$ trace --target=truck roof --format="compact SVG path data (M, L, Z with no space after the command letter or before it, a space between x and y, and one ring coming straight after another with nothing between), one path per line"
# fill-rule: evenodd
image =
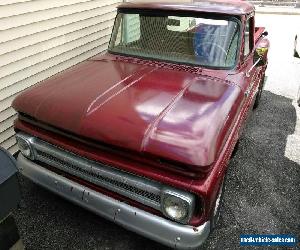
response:
M129 2L121 4L118 8L135 9L146 9L161 10L192 11L197 12L218 13L223 14L242 15L253 12L255 10L254 6L250 3L246 1L240 0L203 0L205 1L197 0L182 0L184 1L176 2Z

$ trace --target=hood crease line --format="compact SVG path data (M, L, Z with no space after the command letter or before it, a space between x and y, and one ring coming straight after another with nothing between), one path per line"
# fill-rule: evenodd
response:
M179 99L183 96L187 89L191 86L194 81L194 79L191 79L186 85L171 101L166 107L166 108L162 110L155 120L149 125L145 132L145 134L141 144L141 151L144 151L148 142L150 138L157 126L157 125L161 119L163 117L167 114Z

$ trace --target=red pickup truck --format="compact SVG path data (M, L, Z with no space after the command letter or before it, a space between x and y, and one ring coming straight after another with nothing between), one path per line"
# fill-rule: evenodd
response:
M16 137L21 153L18 158L18 165L22 174L38 184L79 205L84 207L133 231L169 246L182 249L196 248L203 243L217 223L227 165L246 119L252 108L258 105L263 86L269 45L264 28L255 27L255 11L253 6L245 1L232 0L228 1L211 0L191 3L125 3L119 6L108 50L105 55L98 55L44 81L19 95L13 102L13 107L18 113L18 118L15 122Z

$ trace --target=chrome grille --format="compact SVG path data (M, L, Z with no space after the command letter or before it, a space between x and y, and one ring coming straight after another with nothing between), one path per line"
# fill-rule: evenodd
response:
M117 193L158 210L161 210L160 202L161 198L161 194L163 187L160 183L138 176L128 173L107 165L81 157L75 154L50 144L35 137L30 136L23 133L16 136L25 138L30 142L35 161L41 162L78 177L83 179L89 182Z
M53 162L53 163L65 166L66 167L62 170L66 170L66 168L71 171L66 171L69 172L76 171L90 178L94 178L101 182L110 184L121 189L127 190L129 192L137 194L141 196L143 196L157 203L160 203L160 195L155 194L129 185L125 183L102 176L98 173L94 173L81 168L80 167L68 162L67 161L56 158L42 151L36 150L36 155L48 160L49 161ZM92 181L93 183L98 184L98 182L96 183Z

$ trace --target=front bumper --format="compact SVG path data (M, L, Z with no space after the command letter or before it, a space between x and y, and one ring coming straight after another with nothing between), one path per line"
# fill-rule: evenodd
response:
M44 168L31 161L19 154L17 162L17 166L22 174L34 182L55 193L97 214L117 223L126 228L139 234L173 248L186 249L197 248L205 241L209 234L210 230L210 222L208 221L198 227L180 224L152 214L140 209L119 201L95 191L68 179Z

